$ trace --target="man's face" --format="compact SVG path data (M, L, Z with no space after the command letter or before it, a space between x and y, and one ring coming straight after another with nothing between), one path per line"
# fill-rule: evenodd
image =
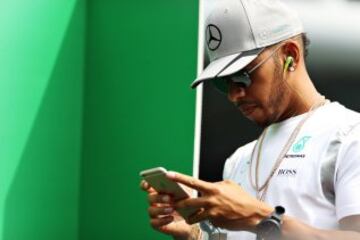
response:
M228 97L230 101L234 103L245 116L259 125L264 127L274 122L277 122L281 117L285 108L286 103L289 98L289 90L283 78L282 65L280 60L278 54L274 54L271 58L250 74L252 82L250 86L246 88L239 84L235 83L230 83ZM246 70L251 69L264 59L270 55L272 51L271 49L267 49L251 63L246 68Z

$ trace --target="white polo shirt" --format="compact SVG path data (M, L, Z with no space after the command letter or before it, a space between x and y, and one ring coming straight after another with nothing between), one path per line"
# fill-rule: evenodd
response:
M337 229L339 220L349 215L360 214L360 114L348 109L336 102L321 106L304 124L281 164L272 178L266 195L265 202L272 206L280 205L286 208L286 214L314 227L322 229ZM295 128L304 117L306 113L269 126L263 143L259 168L259 180L260 186L264 183L280 153ZM225 163L223 178L235 181L251 195L256 196L256 192L251 185L249 177L251 153L257 141L253 141L237 150ZM221 230L223 233L220 239L237 240L255 240L255 235L251 233L242 231L229 231ZM207 229L204 239L219 239L219 235L215 229ZM255 176L255 156L253 161L252 176ZM254 149L256 157L258 149Z

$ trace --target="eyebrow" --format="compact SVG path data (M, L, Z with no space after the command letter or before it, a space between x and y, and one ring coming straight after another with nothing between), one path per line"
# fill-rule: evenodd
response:
M244 68L245 71L251 70L252 68L259 64L262 60L259 60L259 55L260 57L262 53L260 53L257 58L256 58L246 66Z
M246 66L243 68L243 70L248 71L252 69L253 67L257 65L259 61L254 60L254 61L250 63Z

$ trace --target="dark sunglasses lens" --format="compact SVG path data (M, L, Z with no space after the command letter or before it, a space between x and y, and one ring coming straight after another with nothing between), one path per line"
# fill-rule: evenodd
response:
M227 94L229 89L228 83L227 82L225 78L216 78L211 81L215 88L221 92L225 94Z
M242 72L235 74L228 77L220 78L216 78L212 80L212 82L216 89L223 93L228 94L229 88L229 83L231 82L235 84L239 87L249 87L251 84L251 80L249 75L245 72Z
M249 87L251 84L251 80L249 75L245 72L238 74L233 74L235 75L231 76L231 81L238 84L242 84L246 87Z

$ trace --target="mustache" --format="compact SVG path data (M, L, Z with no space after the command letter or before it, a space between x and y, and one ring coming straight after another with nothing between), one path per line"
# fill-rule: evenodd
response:
M238 108L242 106L243 105L259 105L255 102L251 101L247 101L241 100L243 101L236 101L232 103Z

